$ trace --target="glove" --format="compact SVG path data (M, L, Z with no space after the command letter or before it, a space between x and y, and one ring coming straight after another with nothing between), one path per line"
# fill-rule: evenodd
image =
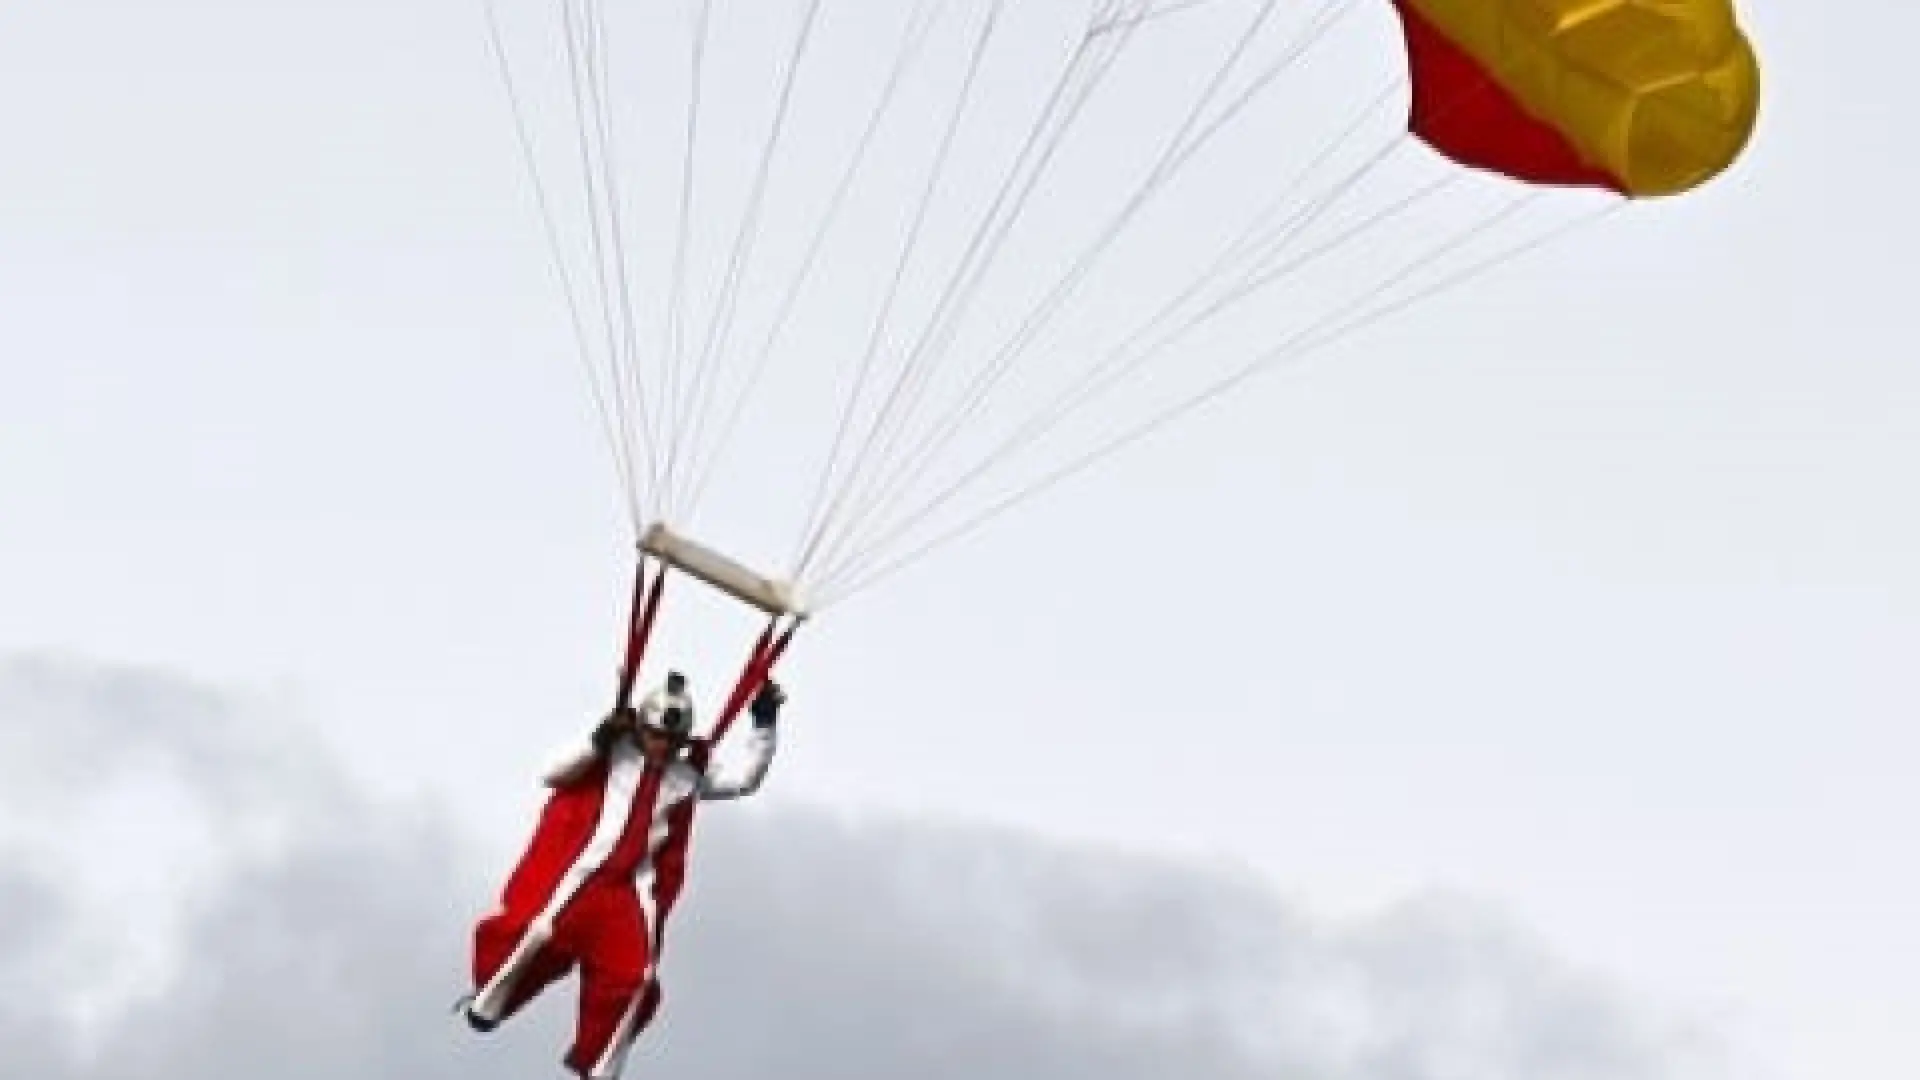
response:
M760 729L769 729L775 726L779 710L786 700L786 694L777 684L769 680L760 688L750 705L749 710L753 720L753 727Z
M592 733L591 742L596 753L603 756L609 753L616 742L634 729L635 715L632 709L614 711L601 721Z

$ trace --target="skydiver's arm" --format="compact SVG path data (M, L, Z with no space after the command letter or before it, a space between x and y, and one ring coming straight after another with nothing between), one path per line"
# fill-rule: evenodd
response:
M777 747L777 735L773 726L761 727L755 726L746 737L746 759L732 776L720 777L712 770L702 774L698 790L699 798L704 801L719 801L739 798L755 794L762 785Z
M769 682L758 693L749 708L753 723L747 738L747 759L738 776L727 779L716 778L710 770L702 773L698 797L706 802L739 798L756 793L762 785L777 747L777 715L785 700L785 694L777 684Z

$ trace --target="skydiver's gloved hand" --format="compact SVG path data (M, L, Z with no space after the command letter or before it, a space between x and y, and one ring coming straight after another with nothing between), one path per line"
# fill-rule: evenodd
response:
M768 680L757 693L749 707L754 727L758 729L772 729L776 723L779 710L786 701L786 695L783 689L775 682Z
M621 738L631 733L635 728L638 713L630 706L613 711L598 724L591 737L592 745L597 755L605 756Z

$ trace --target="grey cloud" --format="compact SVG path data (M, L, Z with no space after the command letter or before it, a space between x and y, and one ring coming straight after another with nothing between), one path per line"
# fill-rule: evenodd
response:
M313 751L297 731L275 723L231 696L174 675L126 667L97 667L46 656L0 657L0 808L33 800L39 808L76 797L130 773L165 772L178 778L185 792L227 810L291 809L316 806L339 778L329 770L307 768L302 761Z
M39 988L47 981L53 961L48 944L59 939L61 928L58 893L43 881L0 865L0 1002L0 1048L10 1070L22 1059L42 1068L51 1063L56 1047L48 1045L43 1035L50 1023Z
M786 803L774 792L748 805L715 807L704 819L694 876L667 945L665 1013L636 1061L635 1074L706 1080L764 1077L1034 1077L1373 1080L1647 1080L1682 1075L1673 1038L1471 901L1428 898L1353 925L1305 919L1261 881L1231 871L1082 849L1001 831L830 814ZM230 806L247 772L277 779L244 787L247 805L294 823L272 848L253 846L217 888L200 887L184 929L187 964L164 993L137 1003L83 1056L53 1036L32 996L7 992L0 1004L7 1059L48 1080L239 1078L556 1076L573 997L565 986L499 1034L476 1038L447 1011L462 982L466 929L497 883L453 828L428 807L372 801L307 748L293 754L260 733L280 730L212 692L184 689L161 676L45 663L0 667L0 739L33 749L27 771L49 761L71 769L122 744L101 732L141 729L140 752L178 765L182 782L227 784L209 807ZM0 989L14 990L47 957L34 946L66 917L57 885L13 867L0 881Z
M0 872L0 911L6 914L0 921L0 994L8 998L18 998L16 991L29 983L40 955L39 945L54 934L58 921L59 898L57 892L45 882L9 868Z
M731 1077L774 1066L794 1054L831 1063L858 1045L863 1054L836 1066L840 1076L1072 1075L1241 1077L1308 1076L1349 1080L1436 1080L1450 1077L1608 1080L1679 1075L1676 1036L1629 1011L1614 993L1556 961L1521 931L1465 899L1425 897L1349 927L1320 926L1296 915L1263 882L1222 870L1041 843L1018 835L920 824L864 827L760 807L754 820L708 829L698 895L676 926L672 1024L678 1029L659 1051L675 1076ZM731 1014L739 1019L724 1029L710 1019Z

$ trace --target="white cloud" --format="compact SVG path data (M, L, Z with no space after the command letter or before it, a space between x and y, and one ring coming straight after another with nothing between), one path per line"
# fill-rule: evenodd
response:
M767 1075L836 1077L1191 1077L1201 1080L1306 1075L1333 1080L1639 1080L1680 1075L1682 1044L1608 987L1592 984L1473 901L1427 898L1352 925L1316 925L1257 881L1213 868L1116 856L1000 831L827 815L773 796L706 816L693 881L668 945L666 1010L638 1065L641 1072L720 1079ZM0 727L16 775L94 777L94 783L11 786L1 806L13 820L54 821L110 798L139 762L142 789L171 785L182 794L151 830L190 833L219 853L177 881L172 970L83 1041L61 1041L45 1021L62 1003L22 991L80 958L70 952L98 911L83 894L90 884L14 858L27 842L10 837L0 878L0 1025L10 1061L49 1079L235 1077L527 1076L556 1070L572 995L558 991L502 1033L476 1038L447 1011L461 987L467 926L495 883L459 833L430 808L382 802L352 789L343 772L257 708L166 676L67 662L0 663ZM101 846L75 855L110 864L141 853ZM280 823L268 836L246 828L256 818Z

